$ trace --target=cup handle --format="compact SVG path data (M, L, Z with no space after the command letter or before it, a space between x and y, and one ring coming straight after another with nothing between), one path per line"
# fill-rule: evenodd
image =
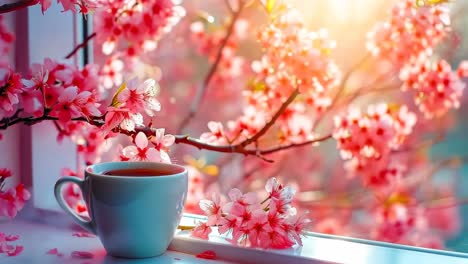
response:
M56 183L54 189L55 198L62 209L72 217L75 221L77 223L82 227L92 233L96 235L95 224L92 218L90 221L85 220L70 208L64 199L62 193L62 188L63 184L68 183L73 183L79 186L79 188L83 194L83 180L79 178L75 177L61 177Z

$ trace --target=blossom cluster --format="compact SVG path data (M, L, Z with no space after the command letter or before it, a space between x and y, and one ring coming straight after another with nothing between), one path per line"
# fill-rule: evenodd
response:
M126 147L121 150L120 160L125 161L147 161L160 162L171 163L171 160L168 154L168 148L174 143L175 139L174 135L166 134L165 136L165 129L156 129L155 135L150 137L151 144L149 144L148 138L143 132L139 132L135 137L135 145L131 145Z
M413 0L402 0L396 2L391 11L391 16L390 21L377 24L374 30L369 34L368 48L374 56L387 59L397 65L403 65L421 56L425 58L433 54L433 49L448 34L450 22L449 10L443 6L435 5L424 7L416 7Z
M269 24L259 29L257 38L264 51L262 58L252 63L252 68L255 74L254 78L243 93L245 98L245 105L242 115L235 120L228 122L228 129L224 129L223 124L216 122L208 123L209 132L202 134L200 140L214 144L223 144L243 141L259 132L274 115L284 102L296 91L300 91L300 100L293 101L277 121L273 138L283 144L298 143L313 139L315 136L312 132L313 123L310 117L322 113L331 103L331 89L338 84L340 75L337 67L329 55L335 45L333 41L329 40L326 30L314 32L307 29L300 15L293 9L288 9L280 14Z
M394 164L390 156L391 152L400 148L404 142L406 137L411 134L413 128L416 122L416 115L408 111L407 106L393 107L383 103L376 105L371 105L364 114L357 109L353 109L345 116L339 116L335 117L335 128L333 136L337 141L337 145L343 159L347 160L347 169L361 176L365 184L371 186L378 186L387 185L400 176L403 169L399 164Z
M25 188L23 184L19 184L15 187L10 188L5 190L4 186L5 180L12 176L12 172L7 169L3 168L0 171L0 216L6 216L10 218L14 218L17 214L24 206L25 202L30 199L30 194ZM0 236L0 247L2 241Z
M31 115L37 117L46 113L53 117L58 118L60 122L64 123L73 119L82 117L89 118L101 115L99 98L95 90L98 81L97 70L95 65L90 64L80 70L76 66L59 63L50 59L45 59L43 64L32 64L30 75L18 84L19 88L16 92L22 99L21 106L23 111L22 115Z
M450 109L459 107L463 91L466 85L460 78L468 75L464 68L465 63L461 63L459 68L458 73L453 71L449 63L444 60L433 62L426 60L419 60L408 65L400 71L400 79L404 82L401 90L407 90L414 91L415 97L415 102L419 107L420 111L428 118L438 117L444 115Z
M124 0L119 0L115 1L108 1L100 8L95 12L94 21L94 29L100 33L96 35L97 45L102 46L102 52L107 55L118 53L125 57L135 57L143 52L155 49L160 38L172 28L185 14L185 10L173 0L128 1Z
M201 223L191 231L192 236L207 239L213 227L217 227L219 233L230 235L229 241L236 245L252 247L282 249L291 247L296 243L302 246L302 241L300 236L310 221L303 215L299 215L291 204L295 191L289 186L285 187L276 180L276 178L272 178L267 181L265 188L269 196L263 202L258 199L257 194L252 192L243 194L239 189L233 189L229 191L230 202L226 203L222 203L219 195L214 193L211 200L204 200L200 201L200 208L204 211L208 218L207 223Z
M107 113L105 117L105 124L103 127L104 131L108 132L114 128L119 127L127 131L135 131L135 126L143 126L144 118L142 113L146 113L151 118L156 112L160 111L160 102L155 98L159 91L159 86L154 79L149 79L141 83L139 83L137 79L133 79L127 83L122 84L122 85L113 97L111 104L107 109Z

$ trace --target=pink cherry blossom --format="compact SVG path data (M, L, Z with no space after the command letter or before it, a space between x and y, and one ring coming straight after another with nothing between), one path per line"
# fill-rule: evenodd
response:
M207 223L204 223L197 225L198 226L193 229L192 228L191 234L192 236L203 239L208 239L208 236L211 232L211 227L206 224Z
M53 107L52 114L58 117L60 121L67 121L71 119L71 118L75 118L81 116L80 109L75 100L78 94L78 87L70 87L65 89L58 99L58 104Z
M261 237L259 239L263 248L282 249L286 249L291 247L295 244L294 243L286 234L278 232L271 230L273 231L271 231L267 233L262 233Z
M158 111L160 111L160 104L155 97L159 92L159 87L154 79L149 79L141 84L137 85L137 79L132 79L134 80L129 81L126 87L118 96L118 100L121 104L121 107L127 108L132 113L139 113L145 111L147 115L152 116Z
M135 131L135 126L143 126L143 116L138 113L134 114L130 113L128 109L123 108L107 107L107 113L105 117L105 125L101 128L108 134L113 128L119 128L128 131Z
M281 184L279 183L275 177L271 177L267 182L265 186L265 190L270 194L270 198L272 198L286 200L286 202L291 202L292 199L295 193L295 191L291 186L287 186L285 187Z
M226 134L225 136L224 129L222 123L218 122L217 122L212 121L208 122L208 127L210 131L211 132L207 132L203 133L200 137L200 140L207 143L216 144L222 145L227 143Z
M165 129L163 128L158 128L160 129L156 129L155 136L151 137L151 141L157 150L160 152L162 159L170 163L170 158L168 154L169 148L169 147L173 145L175 141L175 136L174 136L170 134L165 134Z
M231 200L232 203L237 203L243 206L253 205L254 204L258 201L257 194L251 192L244 194L238 189L236 188L234 188L229 191L228 195Z
M13 70L0 69L0 119L6 116L12 115L16 106L19 102L20 95L22 92L22 85L21 78L19 74L12 71Z
M201 200L199 203L200 208L204 211L205 215L209 217L208 218L207 225L212 226L217 224L222 215L222 211L221 208L222 206L220 202L220 198L219 194L213 192L211 200Z
M260 241L260 237L261 238L268 234L272 229L269 225L267 214L263 209L257 209L257 210L253 212L252 217L246 224L246 228L250 230L249 234L249 238L250 244L253 247L257 247L261 245L262 241Z
M295 215L296 209L286 210L281 211L277 210L277 203L270 203L264 206L264 202L260 202L254 193L249 193L243 194L239 189L231 189L229 192L230 202L222 206L220 203L220 198L218 194L213 194L212 200L201 200L200 207L208 217L208 221L200 224L192 230L192 236L200 237L206 239L211 231L211 227L218 227L219 234L228 234L232 236L226 240L234 244L249 247L253 247L283 249L291 247L296 243L302 246L302 241L300 237L310 220L303 215L299 216ZM269 191L267 199L277 200L285 199L281 194L284 190L294 196L294 191L289 189L289 186L284 187L274 179L269 179L265 188Z
M160 162L163 161L159 151L153 147L148 145L148 140L146 136L143 132L139 132L135 138L135 145L125 147L122 151L123 155L131 161L156 161Z
M239 229L241 222L240 223L240 218L234 215L229 214L221 218L217 221L218 223L218 232L221 234L225 234L226 232Z
M287 232L289 236L291 236L292 240L296 242L297 244L302 246L302 240L300 236L305 228L311 223L310 219L306 218L306 213L299 215L298 214L290 216L285 219L285 223L290 226L288 229L289 232Z

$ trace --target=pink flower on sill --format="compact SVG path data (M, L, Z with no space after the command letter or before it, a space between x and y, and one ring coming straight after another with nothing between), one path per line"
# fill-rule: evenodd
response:
M222 216L222 212L221 208L222 206L220 202L220 198L219 194L213 192L212 196L212 200L201 200L199 203L200 208L204 211L205 215L208 216L207 226L213 226L217 224L220 220Z
M301 246L302 246L302 240L300 236L305 228L309 226L311 222L311 220L307 218L306 217L306 213L300 215L297 214L293 216L290 216L285 219L285 225L289 225L288 230L288 234L295 242Z
M283 187L283 185L279 183L275 177L271 177L267 182L265 186L265 190L270 194L270 198L280 199L281 200L285 200L285 202L291 202L295 194L295 190L290 186Z
M262 233L260 238L258 239L263 242L262 243L262 247L264 248L281 249L286 249L291 247L295 244L294 243L286 234L272 230L272 231L266 233Z
M261 238L264 238L268 233L272 231L272 229L269 225L267 213L262 209L257 209L257 210L253 212L252 217L249 222L246 223L246 229L247 227L250 231L249 236L250 245L253 247L263 247L264 241L261 240Z
M232 188L228 193L229 198L230 198L233 203L237 203L244 206L252 205L256 203L257 203L258 199L257 194L252 192L251 192L244 194L238 189L236 188Z
M206 132L202 134L201 133L200 139L203 143L204 142L212 144L216 144L220 145L227 144L227 141L223 126L223 124L219 122L210 121L209 123L208 121L208 127L210 131L211 132Z
M160 103L156 98L156 96L159 92L159 86L154 79L148 79L141 84L137 84L137 79L133 79L128 82L126 87L118 96L118 100L121 104L121 106L127 108L132 113L139 113L145 111L148 116L154 116L155 112L160 111L161 107Z
M221 234L223 234L229 231L236 230L240 227L240 218L236 216L229 214L227 214L227 215L219 219L218 223L217 221L218 227L218 232Z
M252 214L253 210L251 209L256 209L260 207L257 205L250 206L246 205L236 202L231 202L223 206L222 210L227 214L233 215L239 219L239 226L240 228L247 223L252 219ZM240 229L238 228L233 230L236 231ZM256 206L253 208L251 207Z
M191 231L191 235L195 237L207 240L208 238L208 236L211 232L211 227L209 226L205 223L202 223L198 225L193 229Z
M170 160L164 159L163 158L158 150L153 147L148 146L148 140L146 136L143 132L139 132L135 138L135 145L125 147L122 151L123 156L127 158L131 161L156 161L161 162L161 161L170 163Z
M283 228L284 216L278 213L278 212L276 209L276 204L274 203L270 203L267 217L268 224L272 230L278 232L282 232L283 230Z

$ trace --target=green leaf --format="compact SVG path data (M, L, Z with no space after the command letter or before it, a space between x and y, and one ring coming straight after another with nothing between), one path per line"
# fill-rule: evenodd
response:
M276 0L266 0L265 6L266 10L269 14L271 14L276 4Z
M112 99L112 101L111 106L113 107L117 107L119 105L118 96L126 87L126 83L123 83L119 88L115 94L114 95Z

